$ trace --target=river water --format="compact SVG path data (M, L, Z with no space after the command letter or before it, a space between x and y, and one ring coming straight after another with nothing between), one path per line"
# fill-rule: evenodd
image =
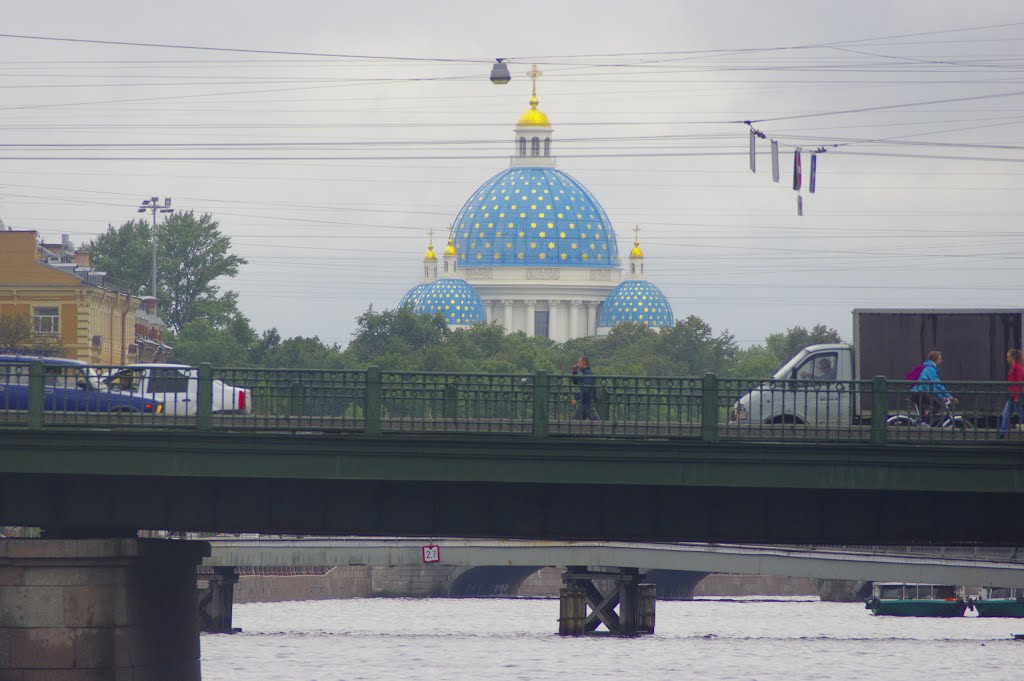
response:
M811 599L659 601L655 635L631 639L605 637L561 638L557 634L558 600L478 599L384 599L378 598L235 605L234 619L243 634L202 636L203 681L332 681L451 680L698 679L702 681L886 680L917 681L964 678L972 681L1024 679L1024 641L1012 641L1013 633L1024 633L1024 620L967 617L946 619L874 617L860 604L818 602Z

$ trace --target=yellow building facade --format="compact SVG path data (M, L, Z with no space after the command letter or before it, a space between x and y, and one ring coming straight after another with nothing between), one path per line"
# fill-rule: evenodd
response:
M95 364L123 364L164 359L170 348L163 344L164 325L157 315L154 298L140 298L105 281L105 274L89 268L88 253L71 251L66 240L61 244L40 244L36 231L0 231L0 318L22 315L30 319L35 340L48 340L58 348L62 356Z

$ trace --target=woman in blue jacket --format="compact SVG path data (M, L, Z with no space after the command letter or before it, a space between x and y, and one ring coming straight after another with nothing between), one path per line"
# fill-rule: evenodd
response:
M942 353L938 350L933 350L928 353L927 358L924 362L916 383L911 389L911 399L917 406L921 414L922 423L932 426L932 419L953 399L951 395L940 382L938 368L942 363Z

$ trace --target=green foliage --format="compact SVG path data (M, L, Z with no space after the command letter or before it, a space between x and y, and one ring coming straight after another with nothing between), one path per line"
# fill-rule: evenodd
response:
M18 348L25 347L31 343L33 334L32 324L28 314L8 314L0 317L0 348Z
M819 323L809 330L801 326L796 326L789 329L784 333L778 333L767 336L765 344L768 350L778 358L780 366L802 349L808 345L828 343L840 343L844 342L837 331Z
M228 329L218 328L208 319L200 319L188 323L168 340L173 349L170 358L172 362L195 365L205 362L218 367L240 367L245 365L249 357L248 350Z
M730 377L743 378L770 378L780 366L779 358L762 345L756 345L749 348L740 350L736 354L735 359L727 368L726 375Z
M434 316L418 315L408 306L376 313L371 307L357 319L357 331L346 352L356 365L376 364L382 368L400 370L413 370L408 364L409 357L428 348L443 344L452 333L440 313Z
M205 361L217 366L249 366L322 370L361 369L374 364L387 371L524 374L542 370L552 373L567 373L580 355L588 356L598 375L651 376L700 376L708 372L736 378L767 378L786 360L806 344L839 341L838 333L819 324L809 331L799 326L769 337L765 344L741 350L729 332L715 333L709 323L693 315L660 332L636 324L619 324L605 337L577 338L562 344L543 338L531 338L520 332L509 334L496 324L480 324L464 329L450 330L441 316L418 315L407 307L377 312L370 308L358 318L358 329L347 349L324 343L316 336L283 339L274 327L258 335L246 317L236 313L220 328L207 318L189 322L173 340L173 360L193 364Z
M172 329L180 329L186 324L197 319L208 319L216 325L226 324L237 311L237 294L231 291L222 294L213 282L220 277L234 277L246 260L230 253L231 239L220 233L218 223L207 213L196 219L192 211L171 214L158 231L159 278L162 296L168 300L166 318Z
M151 252L151 226L147 220L140 219L127 222L118 228L108 225L107 231L85 246L85 250L89 251L92 266L99 270L108 272L112 280L118 284L140 294L153 295L151 288L152 257Z
M206 318L218 328L228 324L237 316L237 294L231 291L222 293L214 281L222 277L234 277L246 260L230 253L231 239L220 232L218 223L208 213L196 218L192 211L172 213L157 230L158 296L163 317L173 331L179 332L190 322ZM152 231L146 220L136 220L108 230L86 246L95 267L110 273L112 279L134 291L151 295L151 267Z
M340 348L336 345L328 345L322 342L317 336L308 338L304 337L295 337L279 342L267 351L263 359L262 366L273 368L287 368L329 370L340 370L346 368L346 362Z

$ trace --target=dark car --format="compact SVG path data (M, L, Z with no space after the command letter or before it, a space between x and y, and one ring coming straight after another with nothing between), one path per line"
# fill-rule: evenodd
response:
M62 358L13 355L0 355L0 410L27 410L29 401L29 372L31 362L38 361L43 364L44 380L44 411L57 411L105 413L112 412L137 413L162 413L162 404L156 400L117 393L102 389L93 369L83 362Z

